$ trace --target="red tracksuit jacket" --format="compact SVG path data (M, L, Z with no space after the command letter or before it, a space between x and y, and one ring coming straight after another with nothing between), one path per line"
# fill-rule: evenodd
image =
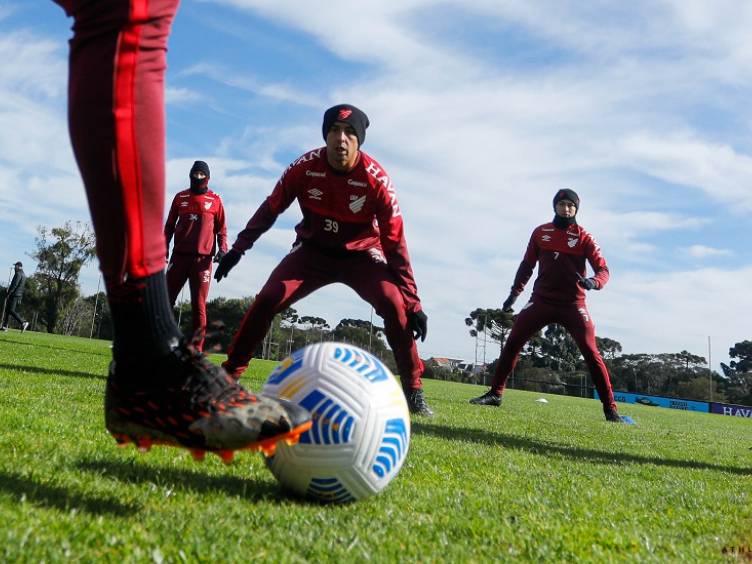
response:
M175 239L174 252L183 254L204 255L214 255L218 243L220 252L226 253L228 247L225 214L223 204L219 195L208 189L204 194L194 194L189 188L176 194L173 200L164 229L164 233L168 250L173 234Z
M303 215L302 221L296 226L297 242L305 242L334 255L371 249L382 251L389 266L396 276L408 311L417 311L421 308L405 238L401 213L390 177L380 164L366 153L361 151L359 161L349 173L336 173L329 165L326 158L326 148L322 147L304 154L290 165L277 183L272 193L262 204L238 236L233 248L241 252L248 250L262 234L273 225L277 217L297 199Z
M566 230L557 228L552 222L538 226L533 232L523 259L516 274L511 293L519 296L532 274L536 261L539 265L539 272L533 287L532 297L552 304L570 304L585 301L585 291L578 283L578 273L586 278L586 260L591 265L597 285L597 289L601 289L609 280L609 270L598 245L590 234L583 228L576 224L568 226Z

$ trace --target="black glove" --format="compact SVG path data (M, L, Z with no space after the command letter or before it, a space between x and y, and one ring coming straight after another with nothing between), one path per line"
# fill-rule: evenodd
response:
M221 259L215 273L214 277L217 282L228 275L229 271L238 263L242 255L242 254L234 249L230 249Z
M410 328L413 332L415 340L419 339L424 342L427 335L427 315L421 310L408 314L408 321Z
M502 303L502 311L505 313L513 313L512 307L516 300L517 296L511 293L510 293L506 300Z
M215 263L219 263L225 255L227 253L220 251L222 250L218 250L215 255L213 261Z
M578 280L578 284L586 290L590 290L597 289L598 285L594 278L585 278L577 272Z

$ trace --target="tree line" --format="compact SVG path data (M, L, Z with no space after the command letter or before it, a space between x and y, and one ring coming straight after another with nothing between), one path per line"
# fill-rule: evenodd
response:
M706 358L687 352L622 354L622 345L614 339L596 337L596 343L609 370L612 384L615 390L651 395L752 405L752 341L746 340L734 344L729 350L730 364L721 363L721 373L710 369ZM563 327L553 324L546 327L526 344L514 372L510 377L508 386L527 390L588 397L592 396L592 385L587 368L576 344ZM431 367L434 377L472 383L489 384L493 376L499 356L515 318L499 309L475 308L464 321L471 337L495 343L494 361L477 371Z
M105 293L101 291L89 296L83 296L80 291L79 278L82 267L95 256L95 238L87 224L66 222L63 226L53 228L39 227L34 252L27 254L36 262L36 271L28 277L21 307L32 323L32 330L42 330L51 333L111 340L113 336L110 315ZM393 357L385 342L384 329L368 321L356 319L342 319L333 327L321 317L300 314L292 307L276 315L268 335L256 353L257 357L279 360L306 344L324 341L336 341L350 343L368 350L383 361L393 371L397 370ZM206 346L207 352L222 352L226 350L253 298L247 297L237 299L218 297L207 302L207 316L210 323ZM189 301L177 303L175 314L185 335L192 334L191 307ZM7 286L0 286L0 299L4 303L7 293Z
M36 272L28 277L21 307L32 321L32 329L42 328L50 333L112 339L110 316L104 291L88 296L81 296L78 278L82 267L95 256L94 235L86 224L68 222L61 227L51 228L39 227L34 252L28 254L37 263ZM729 350L730 364L721 364L721 373L708 369L706 358L686 352L651 354L622 354L622 344L610 338L597 337L596 342L608 368L614 389L638 393L752 405L752 341L746 340L734 344ZM592 396L592 387L585 364L574 341L561 326L553 324L546 327L526 344L514 373L509 380L509 386L535 391L584 396ZM385 343L384 329L365 320L343 319L333 326L321 317L300 314L292 307L276 315L267 337L256 352L257 357L280 360L291 352L309 343L325 341L347 342L368 350L396 372L393 356ZM225 352L253 298L218 298L207 302L207 315L210 325L207 337L207 351ZM489 356L497 360L515 318L499 309L477 308L463 321L477 344L496 343ZM495 370L496 360L479 370L462 370L445 368L426 361L426 377L482 384L489 384ZM191 335L191 303L183 302L176 307L176 315L185 334ZM0 286L0 299L5 300L7 287Z

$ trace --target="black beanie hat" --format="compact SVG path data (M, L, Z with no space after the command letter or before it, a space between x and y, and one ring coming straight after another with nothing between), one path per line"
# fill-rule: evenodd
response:
M580 205L580 201L578 195L573 190L569 189L560 189L556 194L553 200L553 205L555 210L556 205L560 200L565 199L572 201L579 212Z
M364 112L354 106L347 104L339 104L327 109L324 115L322 129L323 138L326 140L328 132L332 125L337 121L345 122L353 127L360 146L362 146L365 140L366 130L370 124L368 118Z
M210 177L210 171L209 167L207 163L203 161L195 161L191 169L189 174L192 175L196 171L201 171L205 173L207 177Z

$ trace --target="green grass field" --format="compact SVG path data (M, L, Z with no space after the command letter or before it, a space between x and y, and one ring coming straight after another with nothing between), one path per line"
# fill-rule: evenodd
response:
M534 402L542 394L508 391L502 409L470 406L466 400L482 391L481 387L426 380L426 394L437 416L414 421L410 452L401 473L379 497L345 506L327 506L291 498L282 493L258 454L242 453L229 467L213 456L198 464L183 450L159 447L144 455L134 448L118 449L103 428L102 399L110 350L107 342L13 331L0 335L0 562L91 561L143 562L218 561L349 562L530 560L535 561L719 561L735 559L734 550L752 550L752 420L628 405L621 409L637 421L636 427L604 422L599 402L551 395L547 405ZM258 390L273 364L258 360L244 383Z

